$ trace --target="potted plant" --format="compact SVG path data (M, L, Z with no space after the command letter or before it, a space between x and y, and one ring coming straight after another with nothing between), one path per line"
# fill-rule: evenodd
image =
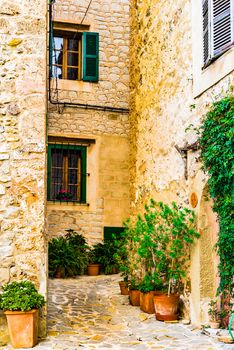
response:
M199 233L195 229L195 217L194 212L186 208L180 208L174 201L170 206L160 202L158 203L152 202L152 206L156 208L155 230L157 231L158 247L156 256L158 256L159 267L158 271L162 278L165 287L167 287L167 293L154 296L154 301L156 316L157 320L174 320L178 319L178 312L179 294L186 282L187 274L190 258L190 248L195 239L199 237ZM161 265L159 261L163 262Z
M140 306L140 293L139 286L140 284L134 276L133 275L130 279L129 284L128 282L129 296L130 304L133 306Z
M218 305L217 300L211 300L209 304L209 308L208 313L210 317L209 322L210 328L217 329L219 328L220 324L220 312L218 308Z
M88 258L87 254L88 250L88 246L85 239L82 235L71 229L68 229L65 236L57 237L52 239L49 243L48 255L49 259L49 275L52 277L60 278L76 276L84 273L86 267L88 262Z
M142 281L139 285L140 297L140 309L145 312L150 314L154 314L155 313L154 302L154 296L161 293L162 285L162 281L160 277L157 273L155 273L151 275L145 275Z
M187 271L189 263L190 246L199 235L194 229L195 223L194 213L186 208L180 208L174 201L170 206L160 202L156 203L152 198L149 205L145 205L145 211L143 216L138 215L134 223L128 222L129 230L133 231L132 239L134 240L138 258L137 259L141 265L142 283L139 289L145 294L151 292L151 297L156 288L167 289L167 293L160 293L154 296L154 305L156 312L156 318L159 320L174 320L178 318L177 309L178 311L179 293L181 288L186 281ZM142 299L145 297L141 294Z
M102 253L102 245L100 242L89 249L88 253L88 257L87 274L90 276L95 276L99 275L100 271L100 266L101 268L100 261L100 257Z
M64 201L68 201L73 199L74 195L73 193L65 189L62 189L57 193L56 198L57 200Z
M102 265L105 274L111 274L115 272L114 270L118 267L117 261L115 257L116 249L116 247L113 241L109 240L105 241L106 242L96 244L94 247L97 258L97 261Z
M3 309L7 319L9 331L11 342L14 348L31 348L37 344L38 332L38 309L42 307L45 303L45 299L42 295L38 293L33 283L29 281L21 281L19 282L15 282L9 283L2 287L3 291L0 295L0 308Z

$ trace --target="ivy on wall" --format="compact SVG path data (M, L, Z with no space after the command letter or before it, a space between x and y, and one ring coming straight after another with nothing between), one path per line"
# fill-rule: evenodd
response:
M234 97L226 97L212 104L211 108L205 116L203 123L200 129L199 143L199 147L201 151L201 158L204 170L208 172L209 178L208 184L210 196L214 199L214 211L218 214L220 229L217 245L217 249L220 259L219 267L220 283L218 292L225 292L232 293L234 285Z

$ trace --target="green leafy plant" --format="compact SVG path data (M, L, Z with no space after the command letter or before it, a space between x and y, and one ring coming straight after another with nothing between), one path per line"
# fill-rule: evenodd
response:
M67 230L67 234L63 237L53 238L49 243L48 255L49 257L49 275L53 278L55 276L57 269L63 269L65 277L83 274L88 262L88 254L87 256L88 248L85 238L74 230Z
M194 212L186 208L180 208L174 201L170 206L158 201L158 203L151 199L150 204L145 206L145 212L143 217L138 215L135 224L129 223L129 227L134 226L134 233L133 240L136 242L138 259L141 265L143 273L142 284L142 288L146 290L152 290L163 284L168 287L168 293L179 288L185 283L190 255L190 246L199 235L195 228L195 217Z
M211 300L209 304L209 308L208 313L210 317L210 320L213 321L219 321L221 317L220 316L220 312L218 308L217 300Z
M220 230L217 245L217 251L220 258L219 269L220 283L218 293L229 293L231 296L234 285L234 195L234 97L228 96L212 104L209 110L203 119L203 123L200 129L199 143L199 147L201 151L201 159L203 163L203 169L207 172L209 177L208 184L210 196L214 201L213 209L218 214Z
M96 261L102 265L104 269L105 274L110 274L113 272L113 268L117 268L118 266L117 261L115 257L116 249L114 242L110 240L108 240L103 243L99 243L93 246L93 250ZM91 250L91 254L92 256L92 252Z
M3 291L0 295L0 309L12 311L28 311L33 309L37 309L41 307L45 304L45 300L43 296L38 293L33 283L29 281L18 281L20 282L15 281L7 284L2 287Z
M162 279L159 274L155 273L156 274L149 275L145 275L138 288L141 292L146 293L152 291L158 291L163 289L163 283Z

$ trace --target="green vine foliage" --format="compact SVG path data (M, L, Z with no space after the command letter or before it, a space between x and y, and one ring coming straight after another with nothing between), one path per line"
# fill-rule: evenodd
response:
M220 283L218 292L225 292L232 293L233 288L234 268L234 97L226 97L219 101L214 103L205 116L203 123L200 129L199 143L199 147L201 151L201 158L204 170L208 173L209 177L208 184L210 196L214 201L214 211L218 214L220 229L217 245L217 249L220 259L219 267Z

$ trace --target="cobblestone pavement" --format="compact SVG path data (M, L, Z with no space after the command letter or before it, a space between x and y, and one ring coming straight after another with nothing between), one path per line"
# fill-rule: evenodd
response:
M119 275L102 276L94 277L83 276L76 279L70 279L62 280L54 279L49 281L48 335L47 339L39 343L34 349L42 350L53 349L63 350L70 349L104 349L125 350L131 349L142 350L155 349L173 350L208 350L221 349L234 350L234 344L229 345L218 342L213 338L202 334L200 330L195 329L191 326L186 326L180 323L176 324L167 324L155 320L155 316L142 313L139 308L130 306L128 301L128 297L120 295L118 283L120 279ZM11 349L10 346L5 349Z

